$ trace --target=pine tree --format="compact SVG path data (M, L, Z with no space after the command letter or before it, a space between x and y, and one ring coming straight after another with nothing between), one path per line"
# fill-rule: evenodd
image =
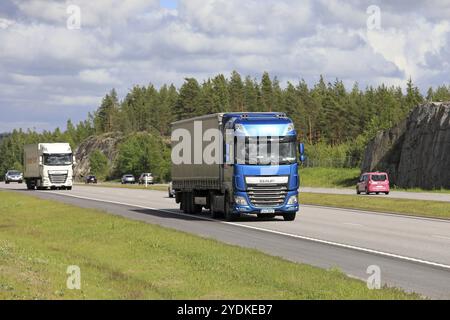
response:
M192 78L186 78L184 83L181 88L178 99L174 107L174 113L177 120L179 120L191 117L202 114L204 108L198 104L201 94L201 90L199 85L196 79Z
M245 94L244 89L244 85L242 81L241 77L239 73L233 70L229 84L230 106L231 111L237 111L241 112L245 111L244 108L244 96Z

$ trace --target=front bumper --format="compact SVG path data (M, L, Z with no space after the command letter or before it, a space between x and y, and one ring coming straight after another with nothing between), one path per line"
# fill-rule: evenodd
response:
M23 181L23 178L21 177L8 177L7 176L6 181L11 182L18 182Z
M241 205L233 204L233 213L238 214L270 214L281 215L288 212L295 212L299 211L299 203L293 204L291 205L287 204L289 199L293 196L298 196L298 191L289 191L283 204L284 205L274 207L270 206L266 207L257 207L253 205L250 201L247 192L236 192L235 195L236 196L244 197L247 201L247 205Z
M73 185L73 180L70 178L69 178L63 183L59 183L51 182L49 178L43 178L41 182L41 186L44 187L52 188L53 187L59 188L64 187L72 187Z

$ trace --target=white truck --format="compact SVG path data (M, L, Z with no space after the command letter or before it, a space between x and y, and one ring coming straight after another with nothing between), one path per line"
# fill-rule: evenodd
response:
M75 160L69 143L39 143L24 146L24 178L28 190L43 189L64 189L71 190L73 185L73 165L75 165Z

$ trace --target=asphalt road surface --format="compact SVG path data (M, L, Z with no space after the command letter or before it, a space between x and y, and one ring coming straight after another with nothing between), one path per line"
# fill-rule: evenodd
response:
M111 188L77 186L71 191L26 191L23 186L13 185L0 185L0 188L15 190L47 199L57 200L82 207L100 209L110 213L187 232L214 239L227 243L255 249L296 262L305 263L327 269L337 267L350 276L365 280L369 277L367 268L374 265L380 267L382 283L420 293L431 298L442 299L450 299L450 221L344 209L309 206L303 205L296 222L284 222L282 218L270 219L262 221L255 218L244 218L236 222L228 222L210 219L205 210L202 215L192 216L181 213L173 199L168 198L166 192Z

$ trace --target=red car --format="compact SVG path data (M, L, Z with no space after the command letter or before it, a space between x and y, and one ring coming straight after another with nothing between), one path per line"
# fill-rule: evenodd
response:
M361 194L363 192L367 194L375 193L377 194L384 193L388 195L390 191L390 187L388 174L383 172L374 172L370 173L366 173L362 174L358 183L357 182L356 190L357 194Z

